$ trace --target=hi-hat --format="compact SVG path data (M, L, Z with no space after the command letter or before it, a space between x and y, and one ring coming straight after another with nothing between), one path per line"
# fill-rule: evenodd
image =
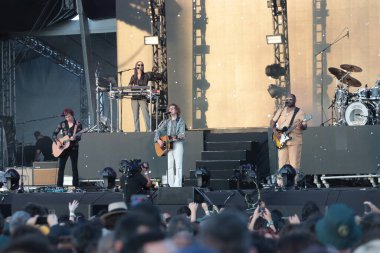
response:
M362 72L362 68L358 67L358 66L347 64L343 64L339 66L341 67L341 68L349 72Z

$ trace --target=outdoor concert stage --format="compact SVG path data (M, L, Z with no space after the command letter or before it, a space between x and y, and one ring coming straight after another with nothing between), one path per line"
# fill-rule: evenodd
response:
M161 211L166 211L174 215L179 207L186 205L192 201L209 201L220 207L225 206L238 206L245 209L250 208L252 203L256 202L259 196L271 210L278 209L286 216L292 215L296 213L300 216L303 205L308 201L311 200L318 204L318 205L323 212L325 206L335 203L345 203L352 208L358 215L363 214L363 201L368 200L377 205L379 205L378 197L380 193L379 188L346 188L324 189L312 189L281 191L276 192L272 189L268 190L260 190L260 194L255 190L243 190L207 191L203 189L192 187L185 187L181 188L161 188L151 196L154 204L158 205ZM123 197L122 193L116 192L89 192L87 193L4 193L0 194L0 206L2 214L6 217L18 210L22 209L26 203L31 202L43 205L58 215L68 214L68 203L74 200L78 200L80 204L77 211L83 213L87 218L95 215L102 210L106 210L109 203L119 201L123 201ZM201 211L198 215L203 215Z

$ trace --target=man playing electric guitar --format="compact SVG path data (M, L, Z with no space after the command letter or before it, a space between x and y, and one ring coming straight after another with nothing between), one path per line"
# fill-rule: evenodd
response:
M78 163L78 151L79 147L80 135L74 135L82 130L82 124L78 121L75 120L73 110L69 108L65 108L62 114L66 119L60 123L55 130L53 134L53 141L58 142L57 136L61 131L64 136L68 136L71 142L69 147L60 155L59 162L59 166L57 184L58 187L63 187L64 172L66 163L70 156L72 167L72 171L73 179L72 184L75 188L79 186Z
M271 120L270 124L273 129L277 129L281 130L285 127L288 128L292 126L293 124L297 124L297 126L293 131L288 134L290 138L282 149L278 149L278 168L282 168L285 164L289 164L296 169L297 173L296 180L298 179L298 175L300 167L301 160L302 142L302 132L307 129L307 124L305 120L305 115L303 111L296 106L296 96L293 94L289 94L286 98L285 107L278 110L275 115ZM274 130L274 134L279 135L280 133ZM277 136L279 138L281 137Z

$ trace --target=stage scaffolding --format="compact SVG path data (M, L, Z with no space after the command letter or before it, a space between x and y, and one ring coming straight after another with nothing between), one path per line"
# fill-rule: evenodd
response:
M153 67L152 76L151 80L154 81L154 89L160 89L160 95L158 100L155 105L156 106L151 106L151 116L156 118L155 119L156 128L158 124L158 117L163 115L158 115L159 112L165 112L168 104L168 95L167 72L167 46L166 23L166 17L165 0L148 0L148 4L149 6L147 12L150 17L151 21L151 32L152 36L158 37L158 44L152 45Z
M277 86L286 88L286 90L291 91L290 82L290 76L289 55L288 32L288 27L287 4L287 0L267 0L268 8L271 8L272 12L273 24L273 35L282 35L282 43L278 43L274 44L274 54L275 64L280 64L285 70L285 75L281 76L277 79L275 79L275 83ZM281 104L281 97L276 99L276 108L279 108Z

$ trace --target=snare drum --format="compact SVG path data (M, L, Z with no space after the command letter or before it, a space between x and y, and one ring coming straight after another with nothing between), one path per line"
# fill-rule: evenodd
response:
M369 103L357 102L355 102L350 104L347 108L345 112L345 119L348 125L351 126L359 126L369 124L372 120L373 113L374 109L373 105Z

